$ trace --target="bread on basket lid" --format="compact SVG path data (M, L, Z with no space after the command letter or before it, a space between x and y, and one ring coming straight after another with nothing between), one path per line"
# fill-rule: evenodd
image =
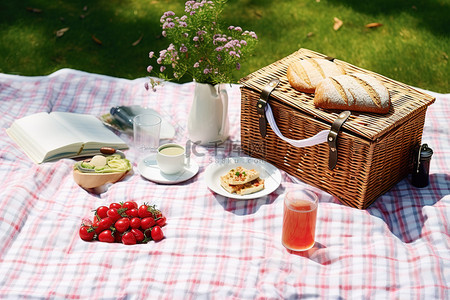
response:
M318 85L315 92L314 101L315 106L326 109L350 110L354 111L378 113L388 113L390 108L390 98L388 89L384 86L382 82L374 77L369 75L358 73L354 74L335 76L324 79Z
M295 89L307 93L314 93L317 86L322 80L331 76L342 75L346 73L342 67L329 60L321 58L307 58L294 61L288 66L287 73L287 77L291 86Z

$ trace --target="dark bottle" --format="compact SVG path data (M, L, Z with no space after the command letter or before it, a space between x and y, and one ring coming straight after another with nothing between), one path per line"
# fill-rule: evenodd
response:
M128 111L126 107L120 106L116 106L118 107L113 107L110 109L110 113L116 121L117 121L122 125L128 128L133 128L133 118L134 116Z
M416 187L420 188L428 186L429 182L429 176L430 162L433 152L431 148L429 148L427 144L423 144L420 148L414 168L412 176L412 185Z

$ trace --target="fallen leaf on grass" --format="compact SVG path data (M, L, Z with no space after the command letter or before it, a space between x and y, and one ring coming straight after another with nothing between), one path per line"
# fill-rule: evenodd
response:
M142 34L139 38L139 39L132 43L132 46L135 46L139 44L143 38L144 35Z
M92 35L92 38L94 42L100 45L102 45L102 41L100 40L96 37L94 36L96 35Z
M42 9L34 8L30 7L26 7L26 10L34 13L42 13Z
M343 25L343 21L342 21L336 17L334 17L334 24L333 28L335 31L339 30L339 28Z
M375 22L376 23L370 23L365 25L366 28L371 28L383 26L383 24Z
M69 27L65 27L65 28L60 29L56 31L56 36L58 37L62 37L65 33L66 32L70 29Z
M255 14L256 18L260 19L261 17L262 19L263 13L261 10L257 9L256 9L252 12L254 12L254 16Z

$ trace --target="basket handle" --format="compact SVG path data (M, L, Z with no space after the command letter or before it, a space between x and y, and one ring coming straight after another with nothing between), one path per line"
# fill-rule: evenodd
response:
M265 114L268 122L271 126L272 130L279 138L295 147L307 147L316 145L324 142L328 142L329 148L329 160L328 164L330 169L334 169L337 163L338 157L337 144L337 140L340 129L345 121L347 120L351 113L348 111L341 112L338 117L333 123L330 130L323 130L311 137L305 139L299 140L295 140L287 138L281 133L277 125L275 120L269 103L266 103L266 110Z
M275 120L269 102L266 105L266 116L267 120L271 127L273 132L281 139L295 147L304 147L313 146L327 141L328 135L330 131L328 130L323 130L311 137L305 139L299 140L295 140L287 138L281 133L277 125Z
M259 127L261 136L265 138L267 132L266 127L267 123L269 123L273 131L279 138L295 147L307 147L312 146L326 142L328 142L329 148L329 160L328 165L331 170L335 168L338 158L337 141L339 132L343 124L349 117L351 113L350 111L344 111L340 113L338 117L333 123L330 130L323 130L311 137L300 140L295 140L287 138L282 134L278 127L274 118L272 110L269 104L269 97L273 90L277 87L281 80L275 78L268 83L262 91L259 99L257 103L257 111L259 118Z

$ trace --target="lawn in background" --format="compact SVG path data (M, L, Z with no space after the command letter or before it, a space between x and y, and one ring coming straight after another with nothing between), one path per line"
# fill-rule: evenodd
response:
M253 56L243 63L241 69L234 74L236 80L301 48L306 48L329 55L413 86L444 93L450 92L449 82L450 74L449 62L450 48L450 0L376 0L370 1L348 0L294 0L284 1L262 0L229 0L223 15L225 25L232 25L256 32L259 38L259 44ZM1 1L0 6L0 73L31 75L47 75L61 68L69 68L130 79L147 76L146 68L149 63L148 53L151 49L156 52L166 47L169 42L161 37L160 18L165 11L171 10L180 16L184 13L184 1L154 0L99 0L95 1L79 0L26 0L22 1ZM343 24L337 29L333 27L339 19ZM371 23L379 23L374 27L365 27Z

